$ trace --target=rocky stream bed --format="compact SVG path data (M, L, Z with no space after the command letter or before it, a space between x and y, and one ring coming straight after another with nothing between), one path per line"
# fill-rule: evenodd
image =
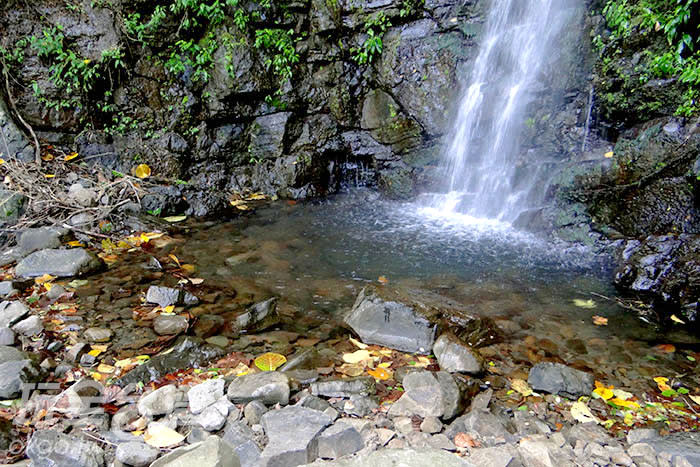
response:
M510 269L488 258L507 255L484 237L457 240L464 251L483 244L484 256L470 256L467 276L446 273L460 257L430 268L404 250L403 238L426 257L433 254L415 234L384 224L365 257L358 253L371 231L346 229L334 206L361 211L366 225L377 225L372 209L337 201L318 204L276 203L258 213L224 224L182 222L160 231L135 232L121 238L97 239L54 228L29 229L19 235L17 245L5 252L0 313L0 395L4 462L45 466L157 465L180 466L408 465L547 466L574 465L700 466L700 440L697 435L700 400L696 340L683 332L661 333L618 306L599 266L564 264L548 276L538 272L539 248L518 249L524 260ZM354 244L336 232L349 231ZM394 250L388 250L385 239L394 241ZM437 240L446 252L451 243ZM348 254L358 261L347 266Z

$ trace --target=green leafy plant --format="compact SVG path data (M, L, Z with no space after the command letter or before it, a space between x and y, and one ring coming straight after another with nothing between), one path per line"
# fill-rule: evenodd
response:
M383 12L380 13L369 19L365 24L365 31L366 37L360 47L351 49L352 56L355 62L360 65L372 63L375 58L382 54L383 48L383 36L387 29L393 25Z

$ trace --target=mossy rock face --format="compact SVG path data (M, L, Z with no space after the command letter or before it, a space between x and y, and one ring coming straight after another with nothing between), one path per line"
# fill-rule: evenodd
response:
M397 169L393 170L387 170L379 172L378 185L384 195L391 199L403 200L412 198L416 193L416 189L414 179L412 173L409 169Z

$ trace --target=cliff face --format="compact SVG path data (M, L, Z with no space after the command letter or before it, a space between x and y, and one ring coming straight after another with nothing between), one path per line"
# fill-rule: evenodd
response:
M378 186L388 197L408 198L430 182L460 89L475 54L489 2L482 0L301 0L274 2L89 1L60 2L48 0L36 2L13 1L0 10L0 25L10 89L19 111L45 141L78 152L82 157L120 172L129 172L136 164L149 163L156 175L168 180L185 180L189 184L165 186L144 200L146 209L205 215L223 209L226 193L247 189L295 199L330 194L349 181ZM524 164L556 163L578 148L584 132L588 91L583 56L589 56L584 11L580 11L564 39L572 52L548 64L549 73L536 94L529 120L532 143L523 149ZM222 17L181 5L220 5ZM18 145L5 151L29 157L32 147Z

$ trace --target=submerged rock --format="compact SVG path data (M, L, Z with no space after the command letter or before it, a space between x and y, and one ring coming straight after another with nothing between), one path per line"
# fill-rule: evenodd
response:
M375 380L371 377L359 377L355 378L334 379L315 382L310 385L311 392L314 396L335 397L339 397L348 398L355 395L372 395L376 393Z
M35 252L31 254L18 263L15 269L16 276L30 278L37 277L47 274L59 277L71 277L92 272L100 268L103 263L94 254L81 248L74 248L69 250L53 249L48 249Z
M556 363L544 362L536 365L529 371L528 381L529 385L536 391L544 391L549 393L556 394L575 399L583 395L589 395L593 389L593 378L590 374Z
M186 331L189 325L187 318L183 316L171 315L158 315L153 321L153 326L155 333L162 336L165 335L176 335Z
M199 302L198 298L190 293L180 289L158 286L150 286L147 291L146 296L146 300L147 302L156 304L163 308L176 305L186 305L188 306L195 305Z
M237 377L230 383L228 390L228 396L231 401L235 403L244 403L256 400L266 404L271 405L279 403L283 405L288 404L290 392L289 379L285 374L277 372L263 372L261 373L250 374Z

